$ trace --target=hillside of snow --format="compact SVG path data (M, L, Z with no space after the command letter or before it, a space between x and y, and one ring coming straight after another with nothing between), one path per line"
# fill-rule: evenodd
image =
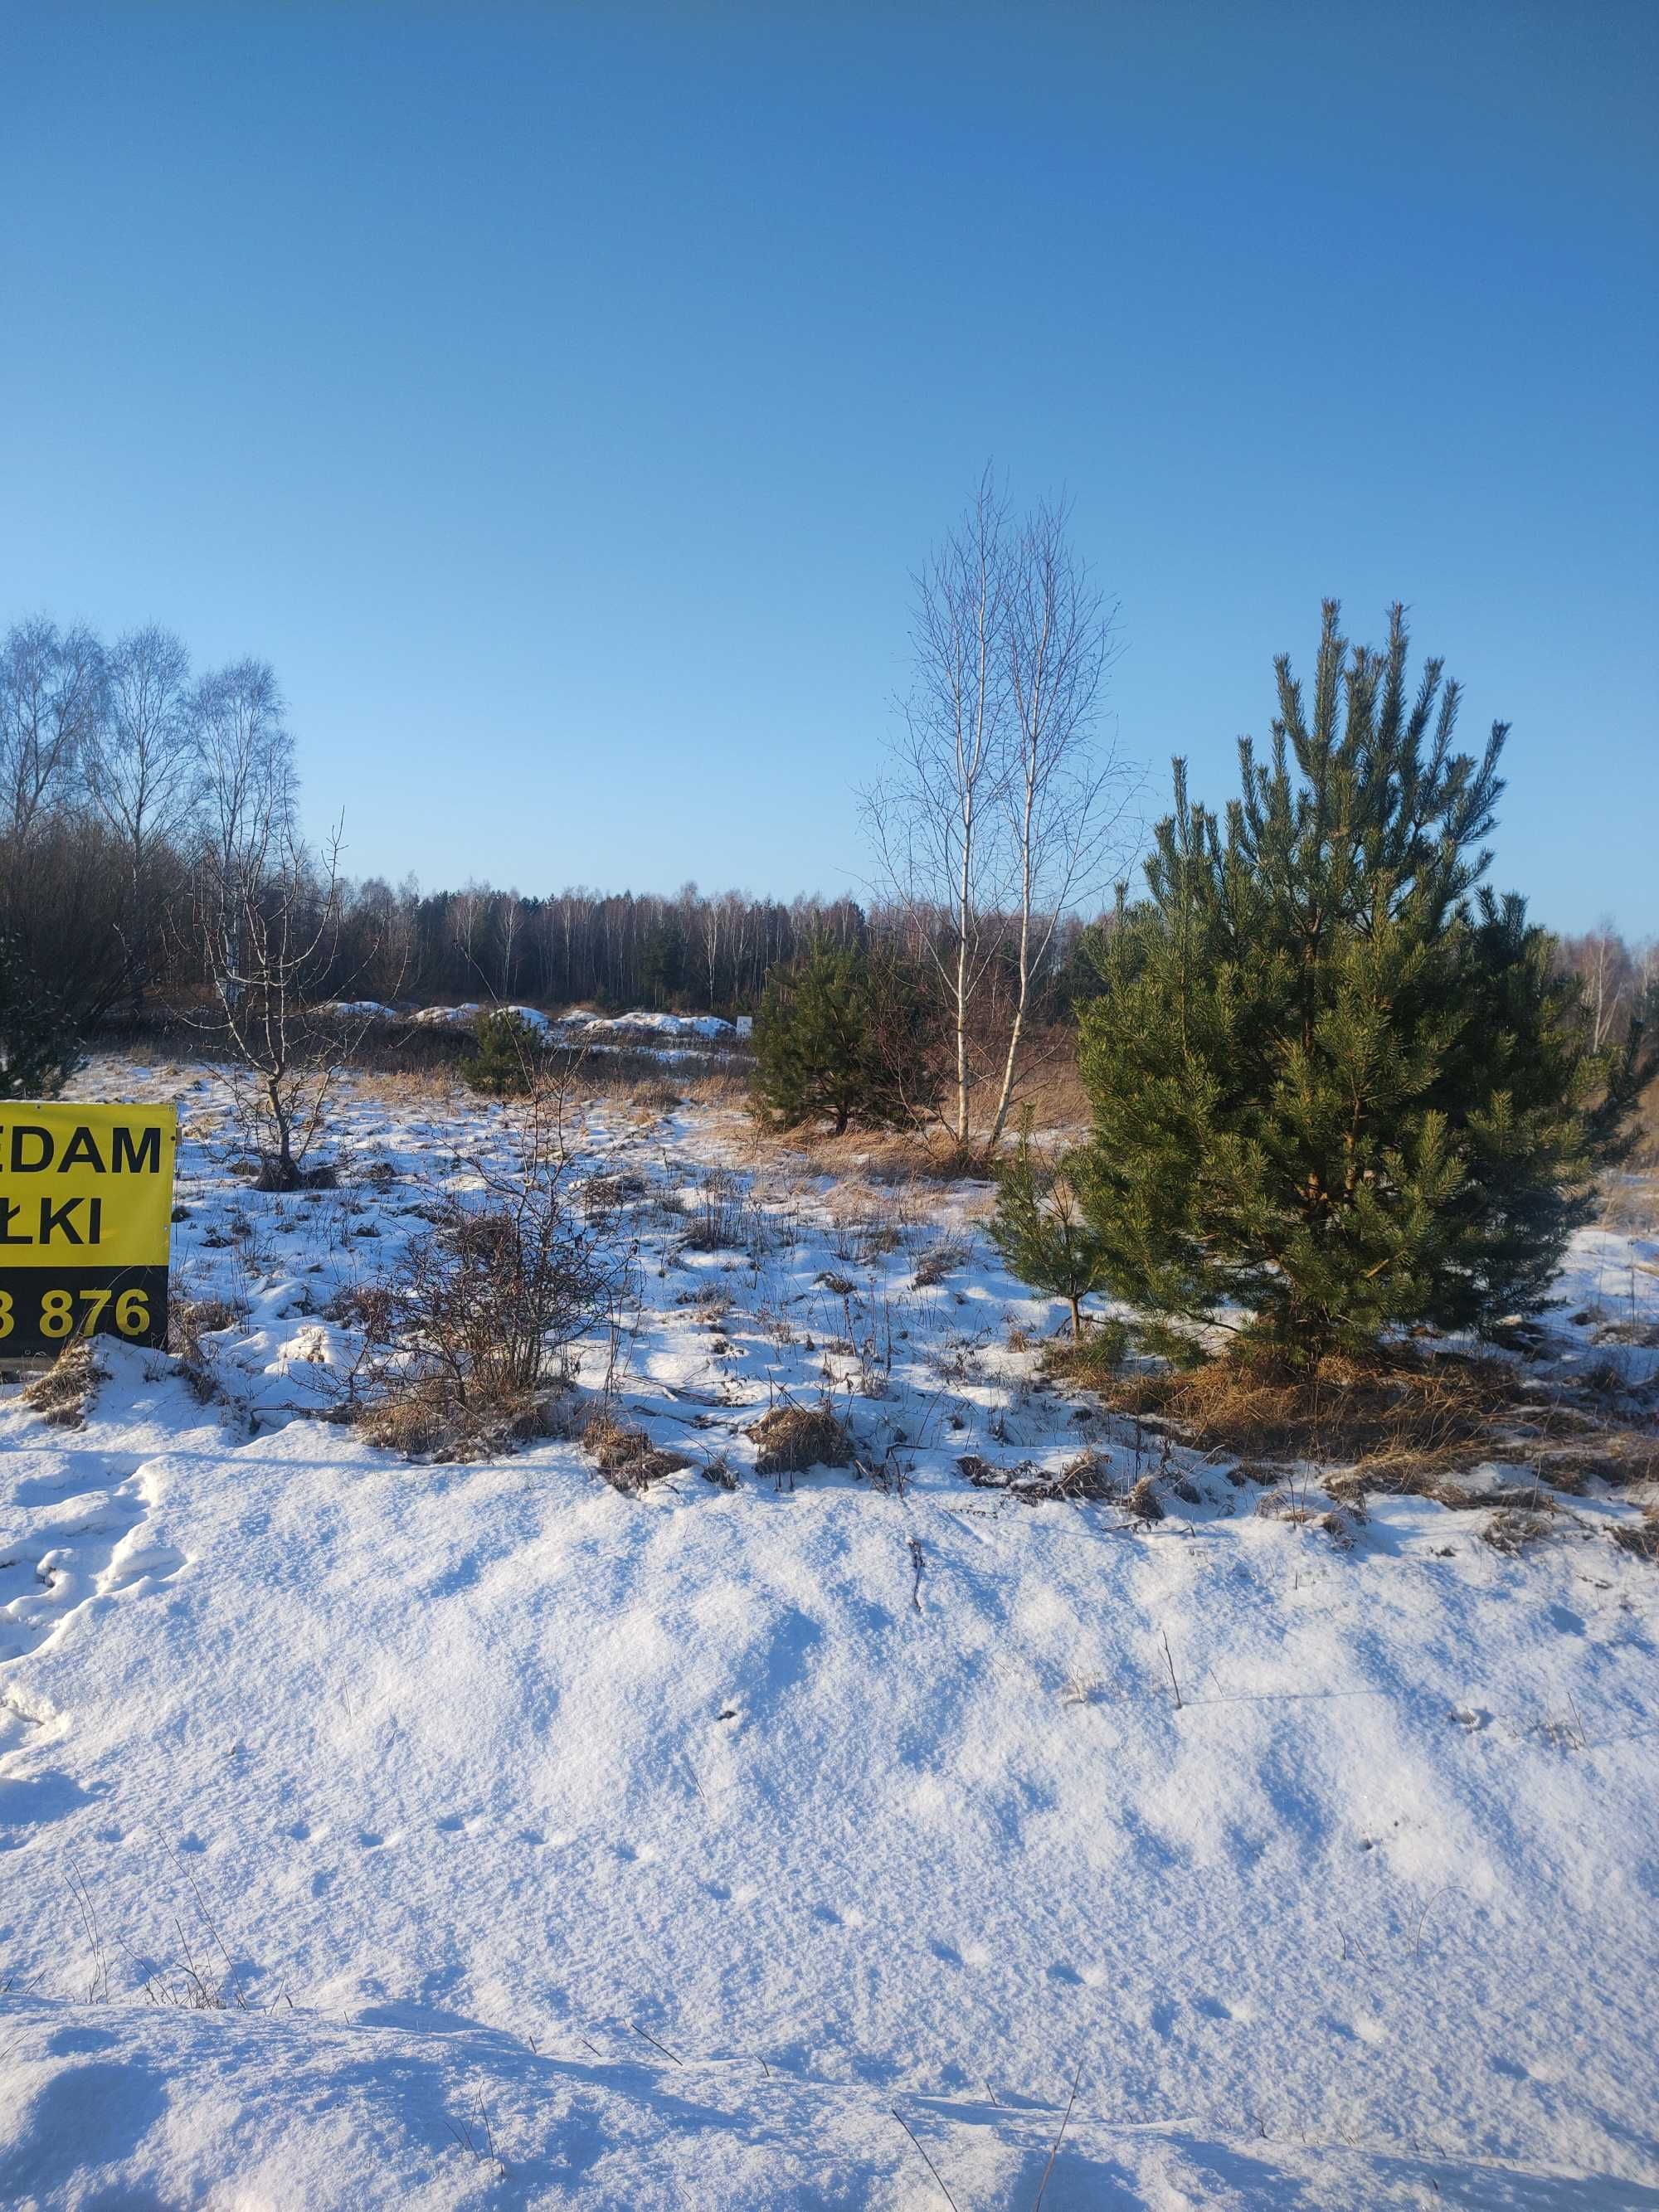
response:
M805 1158L749 1157L740 1116L593 1104L583 1158L623 1194L642 1262L637 1327L586 1355L578 1390L612 1380L629 1417L690 1462L640 1498L613 1491L573 1437L468 1464L409 1464L332 1419L356 1346L330 1310L342 1285L392 1271L427 1194L501 1139L501 1109L362 1082L332 1114L340 1188L280 1198L248 1190L216 1079L103 1064L79 1079L83 1096L178 1096L185 1114L174 1268L192 1298L220 1302L204 1394L173 1358L107 1345L82 1426L64 1427L0 1392L0 2202L21 2205L813 2207L1658 2207L1659 1572L1609 1540L1635 1506L1594 1483L1519 1557L1483 1541L1486 1515L1385 1497L1336 1540L1315 1522L1263 1517L1228 1467L1149 1454L1038 1375L1036 1345L1061 1316L1005 1274L982 1237L985 1189L836 1186ZM828 1392L886 1489L849 1470L757 1477L750 1426L782 1393L806 1404ZM961 1469L1058 1468L1084 1449L1158 1481L1162 1520L1109 1503L1030 1504ZM1566 1285L1575 1309L1659 1318L1659 1248L1600 1231L1578 1240Z

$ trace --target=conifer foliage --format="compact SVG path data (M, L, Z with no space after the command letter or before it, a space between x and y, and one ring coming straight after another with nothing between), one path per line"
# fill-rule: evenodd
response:
M73 1026L61 1000L31 973L13 940L0 933L0 1098L46 1099L56 1097L81 1062Z
M1017 1152L999 1174L997 1206L988 1230L993 1243L1012 1272L1024 1283L1069 1303L1074 1340L1082 1336L1081 1300L1107 1279L1105 1247L1080 1207L1065 1161L1052 1161L1033 1153L1030 1112L1024 1121Z
M914 986L891 958L820 943L789 968L772 971L754 1024L755 1091L759 1110L776 1127L787 1129L827 1119L836 1135L855 1124L872 1127L905 1125L937 1092L929 1083L926 1025Z
M1397 1323L1481 1330L1542 1306L1570 1232L1589 1216L1595 1174L1627 1149L1631 1107L1652 1060L1639 1030L1617 1055L1591 1051L1571 985L1552 974L1550 938L1527 921L1522 900L1483 890L1506 725L1495 724L1480 757L1453 750L1459 691L1432 659L1410 692L1404 609L1392 610L1385 648L1349 647L1327 602L1310 707L1282 656L1269 758L1241 739L1242 792L1220 817L1188 798L1183 763L1176 763L1175 811L1158 826L1145 905L1121 908L1097 949L1103 990L1082 1016L1079 1065L1094 1107L1093 1136L1077 1171L1086 1213L1107 1252L1109 1287L1180 1333L1220 1319L1298 1364L1367 1345Z
M461 1062L461 1075L470 1089L482 1094L496 1097L525 1096L530 1091L539 1054L539 1042L533 1029L520 1012L512 1008L483 1008L475 1020L476 1050Z

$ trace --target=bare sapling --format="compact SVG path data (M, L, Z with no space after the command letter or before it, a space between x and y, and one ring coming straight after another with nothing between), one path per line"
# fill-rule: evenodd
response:
M289 820L267 816L252 839L229 859L210 847L198 869L191 933L208 981L209 1001L191 1010L192 1024L213 1035L228 1052L234 1113L258 1162L258 1187L287 1192L326 1178L326 1171L307 1166L331 1091L362 1038L364 1024L342 1022L324 996L336 963L342 909L338 831L319 858L307 853Z
M613 1212L591 1203L579 1161L571 1096L574 1066L550 1073L538 1066L526 1095L491 1121L499 1144L462 1155L459 1180L433 1193L429 1228L411 1243L397 1270L359 1299L367 1333L365 1405L371 1429L411 1450L492 1437L533 1425L549 1382L562 1382L568 1358L580 1340L605 1324L619 1325L635 1289L637 1245L618 1231Z
M1097 743L1099 694L1113 655L1114 613L1070 542L1067 507L1046 502L1017 524L988 465L964 515L913 580L915 682L902 705L888 775L862 795L878 890L903 914L950 1042L951 1069L940 1118L957 1152L995 1152L1018 1098L1030 1055L1033 1006L1061 940L1062 927L1121 872L1134 837L1128 813L1134 787L1112 748ZM983 1084L990 1103L982 1132L975 1127L975 1091Z

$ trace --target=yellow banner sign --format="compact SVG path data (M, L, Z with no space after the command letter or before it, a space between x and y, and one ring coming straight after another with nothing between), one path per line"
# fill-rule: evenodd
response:
M172 1106L9 1103L0 1106L0 1356L58 1348L68 1337L106 1333L148 1345L164 1345L177 1124Z

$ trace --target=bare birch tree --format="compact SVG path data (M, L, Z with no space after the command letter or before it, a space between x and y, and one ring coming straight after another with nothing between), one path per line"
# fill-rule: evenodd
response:
M1631 993L1634 976L1633 963L1610 917L1603 917L1583 943L1587 1000L1591 1017L1593 1049L1600 1052L1613 1032Z
M1113 654L1113 612L1071 544L1066 506L1045 502L1017 524L988 465L968 510L913 582L915 676L888 776L863 796L880 891L903 908L934 981L953 1048L953 1084L945 1125L958 1150L975 1146L975 1082L988 1075L994 1084L983 1138L988 1153L998 1146L1017 1100L1029 1050L1033 998L1063 923L1122 869L1133 784L1112 750L1095 743L1100 690Z
M919 924L918 933L947 1012L954 1053L954 1102L946 1124L960 1148L970 1142L972 1075L969 1041L974 1009L997 949L995 931L986 929L1006 889L1006 860L995 828L1006 776L1011 702L1005 646L1009 579L1006 502L988 465L969 508L913 581L915 680L905 702L890 777L865 794L863 810L883 884Z
M1068 507L1045 500L1021 526L1014 544L1005 599L1011 753L999 794L1000 830L1015 878L1017 945L1006 1051L987 1149L996 1148L1014 1102L1035 979L1042 973L1062 921L1121 869L1133 785L1112 748L1096 742L1100 688L1115 653L1115 612L1070 543Z
M268 859L281 837L292 833L297 787L292 738L285 725L285 704L274 672L268 663L248 658L204 676L191 696L190 714L204 793L204 833L218 874L227 880L250 871L258 860Z
M85 750L94 739L103 709L105 662L102 647L94 635L81 626L64 629L44 616L15 624L0 647L0 835L16 846L27 842L37 823L69 802Z
M121 637L107 657L105 711L87 759L87 784L93 803L124 854L126 872L125 935L129 990L136 1009L150 975L153 929L167 887L163 878L189 843L202 793L202 778L188 694L189 656L183 642L173 634L152 624Z
M290 813L273 809L246 823L229 866L222 865L219 847L209 844L197 878L194 935L212 988L211 1007L195 1013L197 1024L215 1033L231 1054L233 1101L237 1117L259 1158L258 1187L287 1192L316 1178L306 1164L339 1066L356 1042L331 1010L319 1006L337 942L343 902L337 830L319 860L313 860L298 838Z

